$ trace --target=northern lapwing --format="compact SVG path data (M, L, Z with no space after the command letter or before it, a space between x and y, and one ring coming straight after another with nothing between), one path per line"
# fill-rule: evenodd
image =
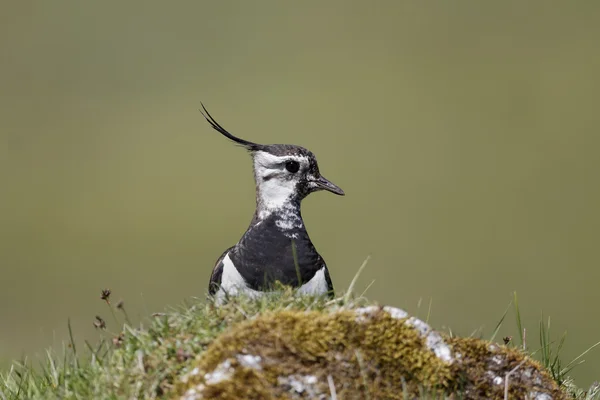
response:
M235 296L242 293L250 297L257 297L263 292L272 290L275 282L298 288L298 293L317 296L327 294L333 297L333 286L327 266L310 239L301 216L301 201L312 192L323 190L342 196L345 192L320 174L316 158L312 152L300 146L283 144L262 145L236 137L221 126L202 105L201 113L213 128L229 139L248 150L252 156L254 176L256 185L256 209L249 227L237 244L227 249L218 259L210 277L209 294L213 296L217 304L221 304L230 296Z

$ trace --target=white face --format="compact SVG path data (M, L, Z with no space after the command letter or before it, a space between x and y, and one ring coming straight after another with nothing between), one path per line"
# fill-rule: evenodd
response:
M301 178L315 179L305 175L309 167L309 161L307 157L294 155L276 156L262 151L258 151L253 154L255 178L258 188L258 194L261 207L261 213L269 213L275 210L281 209L290 204L290 199L294 196L297 189L297 185ZM290 161L295 161L299 163L299 168L297 172L291 172L286 169L286 163Z

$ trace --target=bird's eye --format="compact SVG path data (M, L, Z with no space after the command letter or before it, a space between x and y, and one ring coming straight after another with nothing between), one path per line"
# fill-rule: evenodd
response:
M290 172L291 173L297 173L300 167L299 163L296 161L290 160L292 161L287 161L285 165L286 170Z

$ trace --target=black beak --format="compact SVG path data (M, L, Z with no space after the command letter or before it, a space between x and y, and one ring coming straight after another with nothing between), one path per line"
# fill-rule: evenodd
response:
M325 178L321 176L315 181L313 182L317 185L317 190L325 190L335 194L343 196L345 194L343 190L342 189Z

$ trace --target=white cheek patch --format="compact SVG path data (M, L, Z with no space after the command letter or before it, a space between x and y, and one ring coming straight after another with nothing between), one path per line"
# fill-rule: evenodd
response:
M289 160L294 160L300 163L302 168L306 168L309 162L308 158L303 156L277 156L261 151L254 153L254 165L255 177L258 187L258 195L262 206L259 214L259 218L264 218L273 211L282 209L288 204L290 199L295 194L298 179L290 179L284 174L290 174L285 169L285 162Z
M297 181L293 180L284 180L273 178L266 181L258 182L259 190L259 196L262 204L261 204L264 209L270 211L281 209L288 203L296 190L296 185Z

